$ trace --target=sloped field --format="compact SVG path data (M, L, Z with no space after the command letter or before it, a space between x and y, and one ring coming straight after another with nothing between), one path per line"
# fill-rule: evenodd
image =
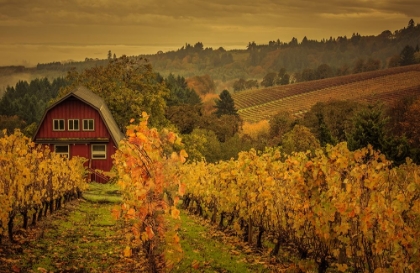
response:
M387 103L407 95L420 94L420 65L414 65L371 72L363 73L314 81L256 90L245 91L233 95L238 112L244 121L253 122L268 118L280 111L287 111L296 116L302 115L318 102L333 100L346 100L365 101L370 103L381 102Z

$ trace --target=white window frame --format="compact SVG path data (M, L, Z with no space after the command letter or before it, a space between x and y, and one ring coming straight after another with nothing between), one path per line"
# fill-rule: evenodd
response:
M65 120L63 119L53 119L53 131L65 131ZM63 128L60 128L60 125L64 125L63 126ZM57 127L55 126L57 125ZM57 121L57 124L56 123ZM61 123L62 121L62 124Z
M68 119L68 131L78 131L80 130L80 126L79 119ZM77 124L77 128L74 127L76 127L75 125Z
M91 159L98 160L107 159L107 145L105 144L91 144ZM99 147L97 146L102 146L103 148L103 150L98 151L94 151L94 147Z
M67 158L71 157L70 156L69 145L56 144L55 146L54 144L54 151L55 153ZM67 147L67 152L57 152L57 147Z
M94 131L95 129L95 124L94 119L83 119L83 131ZM92 128L89 128L89 120L90 121L92 121ZM85 127L85 121L86 122L88 123L86 123L88 126Z

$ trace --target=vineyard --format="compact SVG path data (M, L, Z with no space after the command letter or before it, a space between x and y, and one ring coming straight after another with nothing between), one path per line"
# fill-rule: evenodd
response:
M420 89L420 65L413 65L411 66L399 67L377 71L350 75L301 83L256 90L245 91L237 93L232 96L239 114L245 121L256 122L263 119L267 119L280 111L286 111L295 116L300 116L309 110L312 106L318 102L325 102L331 100L353 100L353 101L374 103L378 101L386 103L408 95L418 94Z
M155 273L175 271L185 258L183 247L181 209L210 220L218 229L247 245L248 253L269 250L270 259L264 266L270 272L390 272L418 272L420 268L420 190L419 167L409 160L396 168L383 155L369 147L349 152L346 142L313 152L285 154L278 148L267 148L263 153L252 150L240 153L237 159L215 163L197 162L186 163L186 155L179 137L166 129L160 131L148 128L148 115L143 113L142 120L127 127L126 138L122 140L114 157L115 171L123 200L106 211L125 224L114 227L124 228L124 235L117 237L119 253L111 257L120 259L119 264L129 261L138 271ZM69 160L34 145L17 130L13 135L6 135L0 141L0 166L2 175L0 182L0 222L3 234L9 230L9 241L13 242L13 223L15 216L22 213L25 230L30 214L34 223L66 201L79 194L85 188L83 160L76 158ZM192 270L209 264L193 261L186 267ZM95 246L105 239L96 236ZM11 267L17 273L20 267ZM80 242L87 241L84 235Z
M21 215L23 219L22 228L26 229L31 219L31 225L34 225L46 215L60 208L62 204L80 195L87 185L85 179L84 159L75 157L69 160L58 155L52 152L46 147L37 146L21 133L17 130L14 134L8 135L3 131L4 137L0 138L0 243L3 235L7 233L10 241L14 241L13 234L14 220L16 216Z
M347 149L346 142L333 147L327 147L326 152L318 150L314 156L302 152L287 156L276 149L269 149L262 153L254 151L242 152L237 160L208 164L202 162L183 166L183 172L187 185L183 204L184 208L203 216L207 215L221 229L232 230L245 241L261 249L269 242L273 245L272 254L275 258L287 249L294 249L301 260L298 264L290 262L287 272L326 272L328 268L341 272L386 272L390 268L395 272L418 272L420 268L419 252L420 220L420 181L418 177L419 167L409 162L397 168L392 168L384 156L374 151L370 147L352 152Z
M113 214L133 224L124 254L128 257L140 252L147 260L143 268L151 272L170 271L182 258L182 241L178 234L179 225L168 227L162 215L167 214L178 220L180 213L177 206L208 219L221 230L236 236L251 246L262 250L271 245L271 255L275 258L270 272L309 272L326 272L331 269L336 272L388 272L387 268L393 268L394 272L417 272L420 268L419 252L420 248L420 192L419 167L408 160L405 164L395 167L383 155L369 147L354 151L349 151L345 142L316 152L285 154L278 148L267 148L265 152L241 152L237 160L223 161L216 163L196 162L185 164L186 154L182 151L162 158L162 152L168 145L174 145L178 139L175 134L168 132L161 134L154 129L147 129L147 118L139 124L129 127L127 133L128 137L115 157L120 185L123 191L124 203L114 209ZM276 265L275 260L287 251L293 251L299 260L287 260Z

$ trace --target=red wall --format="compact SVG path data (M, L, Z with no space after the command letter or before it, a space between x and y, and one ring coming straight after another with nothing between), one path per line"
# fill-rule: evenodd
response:
M89 105L72 97L57 105L53 108L49 110L40 127L35 139L42 138L111 138L109 133L105 125L100 116L99 112L97 111ZM95 131L83 131L82 119L95 119ZM65 131L53 131L53 119L65 119ZM79 119L79 123L80 131L67 131L68 124L67 119Z
M69 148L70 156L82 156L87 158L91 161L86 164L93 169L98 169L108 171L112 168L112 159L111 157L116 151L115 145L98 111L87 104L77 99L71 97L66 100L58 104L47 112L34 140L36 141L47 138L49 139L62 138L59 144L69 144ZM105 138L109 139L109 143L99 142L91 142L94 143L102 143L107 144L107 159L91 159L91 143L75 143L75 141L66 141L65 138ZM53 131L53 119L65 119L65 131ZM79 119L79 131L68 131L68 119ZM83 119L94 119L94 131L83 131ZM54 145L49 145L53 152Z

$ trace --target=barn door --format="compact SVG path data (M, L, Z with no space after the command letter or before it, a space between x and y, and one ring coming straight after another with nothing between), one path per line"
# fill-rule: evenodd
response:
M71 146L70 156L72 157L75 156L83 157L89 160L90 159L89 146L90 145L84 144L77 144L73 145L69 145ZM87 166L89 165L88 161L83 165Z

